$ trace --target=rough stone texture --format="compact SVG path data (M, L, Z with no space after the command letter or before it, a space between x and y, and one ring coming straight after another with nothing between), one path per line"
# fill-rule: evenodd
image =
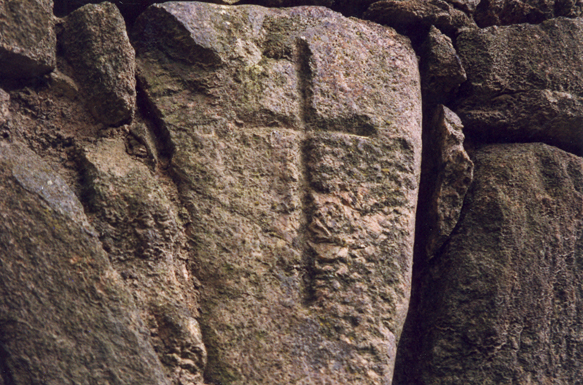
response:
M7 92L0 88L0 127L2 127L7 121L10 117L11 114L9 109L10 105L10 96Z
M573 152L581 153L583 149L583 55L583 19L558 18L536 25L519 25L503 27L492 27L462 33L457 40L457 48L468 77L456 109L466 128L482 140L513 141L542 141Z
M441 105L436 108L432 121L429 145L433 150L433 155L428 157L434 162L427 173L429 178L435 176L432 194L426 202L429 208L425 213L428 229L423 234L427 256L431 257L447 240L458 221L466 193L473 179L473 163L464 148L464 140L463 127L459 117L446 107Z
M107 125L118 125L128 122L133 117L136 103L135 78L135 54L127 36L124 20L116 6L107 2L96 5L87 5L70 14L66 19L63 32L59 37L59 41L63 48L65 57L74 69L76 78L87 95L88 107L94 116Z
M149 6L157 2L156 0L113 0L110 2L116 5L128 23L131 25L140 14ZM102 0L54 0L54 14L59 17L64 17L84 6L90 4L97 4L102 3ZM218 0L218 4L223 2ZM228 4L229 0L224 2Z
M105 139L84 149L83 159L85 183L85 195L91 210L96 216L95 226L116 270L121 272L122 276L133 290L144 319L147 323L157 352L175 383L201 383L203 370L206 364L206 353L198 323L195 318L198 314L198 294L192 285L192 280L185 261L189 256L184 250L182 224L172 203L158 181L144 164L131 158L127 153L124 141L113 139Z
M54 24L52 14L53 0L1 0L0 5L0 77L21 78L28 78L38 76L52 71L56 64L56 36L53 28Z
M477 152L474 183L471 188L458 227L442 253L433 259L423 291L421 311L423 328L418 332L423 348L417 356L418 367L409 366L408 384L561 384L580 384L583 373L580 357L583 353L582 293L580 284L582 277L583 162L581 158L542 143L490 145Z
M56 23L62 45L57 52L57 67L50 74L22 79L0 74L0 133L0 385L25 384L323 384L465 385L470 384L581 384L581 259L583 159L546 144L486 144L493 141L545 141L581 155L582 20L554 19L537 26L525 25L469 31L475 0L379 2L368 14L412 36L418 59L408 40L387 27L344 17L317 6L280 10L249 6L231 7L185 2L154 6L137 23L134 42L139 53L140 102L130 124L108 127L86 110L95 97L80 73L117 58L114 35L123 36L124 25L111 3L82 9L87 39L76 55L68 51L73 15ZM534 13L527 9L534 1L495 2L483 0L475 14L499 19L534 14L534 22L580 7L579 3L541 1ZM472 165L463 147L462 125L456 115L438 103L451 104L462 114L468 150L477 160L478 176L467 195ZM322 4L356 15L369 1L323 0ZM19 3L3 1L0 12L25 5L19 12L35 11L26 0ZM144 6L151 0L116 1L123 11ZM419 181L420 118L423 114L423 162ZM22 56L8 59L13 69L23 67ZM276 0L257 0L272 5L298 5ZM466 68L470 80L456 90ZM31 31L36 25L24 22L18 31ZM106 54L94 54L105 39ZM453 46L464 52L461 66ZM0 17L1 35L7 19Z
M104 139L94 146L86 148L83 156L86 181L86 197L92 210L103 215L104 222L99 227L100 233L107 234L109 239L103 242L112 258L117 259L135 258L154 259L171 257L174 250L167 250L167 245L173 245L179 230L179 220L171 203L145 165L132 159L126 152L126 144L122 141ZM123 246L118 251L114 241L125 239Z
M474 17L478 25L482 28L494 25L506 25L524 23L539 23L545 20L557 17L580 17L583 13L583 2L580 0L482 0L479 4L475 13Z
M151 7L138 19L134 33L140 81L173 154L170 166L180 185L181 198L193 218L187 234L196 255L193 268L201 284L201 326L208 353L205 381L227 384L272 383L329 383L390 384L394 355L408 303L416 197L420 163L420 87L415 55L407 39L380 25L345 18L324 8L312 7L272 10L255 6L226 7L199 3L168 3Z
M323 6L341 13L346 16L350 16L361 17L368 7L378 0L242 0L214 0L208 2L213 3L226 5L245 4L254 4L269 7L275 7L279 8L284 7L311 6ZM116 5L129 23L132 24L139 15L149 6L158 2L154 0L111 0ZM92 3L96 4L101 2L101 0L54 0L55 4L54 9L56 15L61 17L65 16L84 5ZM481 0L447 0L447 2L464 11L472 14Z
M373 3L377 0L252 0L245 3L249 3L272 7L284 7L307 6L305 5L314 6L323 6L341 13L346 16L353 16L360 17L372 3ZM238 0L234 0L234 2L238 2Z
M121 383L166 384L161 366L148 339L148 334L129 295L125 289L118 274L113 270L83 212L82 206L64 181L37 156L21 145L1 143L0 148L0 248L2 255L0 266L0 361L2 384L56 383L61 384L86 383Z
M483 0L447 0L448 3L450 3L456 7L469 14L470 14L474 13L477 7Z
M463 12L455 8L450 4L442 0L384 0L372 4L364 14L364 18L375 22L393 27L400 33L407 35L416 43L421 43L425 38L430 27L433 25L447 35L453 37L462 30L477 28L474 22Z
M359 16L376 0L247 0L243 1L237 0L214 0L208 2L226 5L232 5L241 3L250 4L254 4L269 7L279 7L314 6L324 6L348 16ZM116 5L131 25L139 15L149 6L160 1L150 0L111 0ZM58 16L64 16L85 5L91 3L100 3L102 0L55 0L55 14ZM452 0L452 2L465 3L471 4L477 0Z
M450 38L443 34L436 28L432 26L426 39L421 48L420 52L422 57L420 67L422 83L423 102L427 105L432 105L438 103L445 103L451 100L453 96L459 87L467 78L460 59L453 46Z

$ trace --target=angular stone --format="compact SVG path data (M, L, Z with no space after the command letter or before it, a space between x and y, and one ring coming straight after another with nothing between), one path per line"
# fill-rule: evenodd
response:
M422 345L416 368L409 363L409 383L454 385L469 384L576 384L583 376L583 366L579 358L583 353L583 325L580 315L583 310L583 300L581 291L583 243L583 159L542 143L491 145L477 151L475 175L458 227L443 252L432 260L422 296L423 302L419 311L423 316L422 328L418 331ZM419 382L414 381L416 373L420 375Z
M468 77L468 82L464 85L455 110L459 115L468 131L484 140L509 141L542 141L576 153L583 152L583 74L580 70L583 66L583 19L570 19L560 18L547 21L538 25L518 25L503 27L492 27L462 33L457 40L457 48Z
M422 82L423 100L425 104L445 103L449 101L462 83L467 79L466 74L459 58L453 46L451 39L432 26L426 39L421 48L421 58L420 70Z
M460 30L477 28L474 22L463 12L455 8L450 4L442 0L383 0L372 4L364 14L364 18L382 24L395 28L398 32L407 35L416 43L421 43L425 38L430 26L434 26L449 36L455 36Z
M50 75L50 86L55 92L59 96L63 96L68 98L73 99L78 96L79 88L73 79L58 70L54 70Z
M95 214L94 224L116 270L121 271L129 282L133 283L136 298L140 299L138 306L143 313L142 318L149 320L148 326L152 334L156 336L153 340L158 356L176 381L189 381L202 384L202 375L206 362L206 352L198 324L194 317L198 314L196 297L198 293L190 280L183 277L186 266L184 260L188 257L181 248L182 227L175 208L159 183L144 164L131 158L126 152L126 146L122 140L104 139L84 149L82 159L85 184L85 195L91 209Z
M64 56L74 69L76 79L89 99L88 107L94 116L105 124L114 126L126 123L132 119L136 103L135 78L135 54L126 32L124 20L115 5L105 2L98 5L87 5L70 14L66 19L63 33L59 38L64 50Z
M165 376L134 303L117 273L112 269L107 256L83 212L82 206L63 180L35 154L21 145L0 143L0 245L3 255L0 265L0 324L3 330L0 339L2 377L5 384L53 383L58 384L87 383L121 383L166 384Z
M325 8L305 7L282 10L250 6L229 7L200 3L167 3L150 7L138 20L133 34L142 87L173 151L170 167L180 183L180 193L193 219L187 233L196 255L194 272L201 282L201 325L209 356L204 380L226 384L323 382L380 384L391 382L395 351L408 305L416 201L420 162L421 101L416 56L407 39L380 25L346 18Z
M428 257L432 257L437 250L444 244L457 224L465 197L473 178L474 165L464 148L464 141L463 126L458 116L446 107L441 105L436 108L432 122L432 128L430 145L435 155L432 160L435 162L428 174L436 176L433 192L429 201L423 204L428 204L427 219L429 230L425 232L426 252Z
M56 38L52 13L53 0L3 0L0 4L0 76L10 78L29 78L45 74L53 70L56 64Z
M529 23L534 24L539 23L545 20L563 16L566 17L580 17L583 13L583 3L576 0L482 0L476 10L474 17L479 26L483 28L494 25L507 25L523 23Z

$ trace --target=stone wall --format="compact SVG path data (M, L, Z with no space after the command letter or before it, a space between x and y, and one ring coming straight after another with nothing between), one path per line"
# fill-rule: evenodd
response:
M381 384L578 384L582 377L581 268L583 214L583 34L582 3L575 1L408 0L344 1L174 2L155 4L150 0L117 1L7 0L0 4L0 165L0 384Z

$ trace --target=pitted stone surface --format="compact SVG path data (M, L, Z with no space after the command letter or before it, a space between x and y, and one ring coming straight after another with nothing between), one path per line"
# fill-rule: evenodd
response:
M449 3L442 0L383 0L372 4L364 14L364 18L395 28L400 33L407 35L417 44L422 43L432 25L448 36L453 37L458 34L460 30L477 28L474 22L466 14Z
M135 304L118 274L112 267L98 239L90 229L80 203L62 179L38 156L21 144L1 142L0 147L0 247L2 254L0 264L0 322L2 329L0 340L2 370L0 383L20 385L35 383L71 384L78 383L112 383L167 384L164 372L151 344L148 332L141 320Z
M459 385L471 383L490 384L575 384L580 382L583 370L579 357L583 354L581 311L581 302L583 206L583 162L581 158L542 143L488 145L476 153L474 182L468 194L458 226L442 253L434 258L429 267L419 311L422 316L418 333L422 348L415 358L418 367L404 362L400 374L411 384Z
M87 104L90 111L97 119L107 125L118 125L129 122L133 117L136 105L135 74L135 54L128 37L125 26L125 22L116 6L108 2L104 2L98 5L89 4L77 10L68 16L64 24L64 31L60 37L60 42L64 49L64 54L67 60L73 66L76 78L90 100Z
M450 102L460 86L467 78L464 68L450 38L442 33L436 28L432 26L425 41L421 47L421 58L420 70L422 82L423 99L425 106L432 106L438 103L446 103Z
M11 78L31 78L45 74L53 70L56 64L56 38L52 13L53 0L5 0L0 3L0 76Z
M576 0L481 0L474 15L475 20L481 28L494 25L507 25L525 23L536 24L548 19L560 17L580 17L583 12L583 2Z
M432 257L446 241L457 224L467 191L472 182L474 165L464 148L464 141L463 126L458 116L442 104L435 109L432 119L430 136L431 140L430 145L434 164L429 173L436 177L431 196L424 204L428 204L429 209L426 213L427 227L427 233L424 233L426 243L425 248L428 257Z
M180 184L182 198L193 219L187 234L197 255L192 268L202 285L201 325L209 359L204 379L225 384L330 382L337 383L386 384L391 382L395 351L408 305L416 202L420 164L421 109L419 76L414 52L407 39L380 25L345 18L325 8L310 7L276 10L253 6L228 7L199 3L168 3L150 7L138 20L133 34L141 85L173 152L171 167Z
M455 110L469 132L481 140L510 142L517 141L541 141L575 153L583 152L583 45L583 19L556 18L537 25L524 24L502 27L491 27L462 33L457 40L457 48L468 77L460 93Z
M124 141L113 139L103 139L93 145L85 147L82 156L83 172L86 185L84 194L87 199L89 208L95 215L94 225L115 269L121 271L137 300L137 305L151 333L154 346L173 383L201 383L207 355L198 323L195 318L198 314L197 303L198 291L193 287L187 271L188 254L184 246L183 224L177 213L177 209L166 193L161 182L152 173L147 166L128 155Z

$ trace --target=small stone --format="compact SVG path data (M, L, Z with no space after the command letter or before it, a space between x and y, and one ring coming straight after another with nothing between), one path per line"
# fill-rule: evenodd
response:
M50 75L50 86L55 92L57 96L64 96L71 99L76 97L79 91L79 89L77 85L73 79L58 70L54 70Z
M461 83L467 80L465 71L449 37L440 32L437 28L431 26L429 33L421 49L421 59L420 70L422 82L423 100L425 104L441 103L445 103L449 101Z
M97 5L89 4L70 14L65 20L63 34L59 37L64 49L64 56L74 69L76 79L88 97L88 107L94 116L103 123L110 126L117 126L129 122L133 117L136 104L135 75L135 53L129 41L125 27L125 22L116 6L107 2Z
M342 276L349 274L349 270L347 266L343 264L337 269L339 270L336 270L336 274Z

